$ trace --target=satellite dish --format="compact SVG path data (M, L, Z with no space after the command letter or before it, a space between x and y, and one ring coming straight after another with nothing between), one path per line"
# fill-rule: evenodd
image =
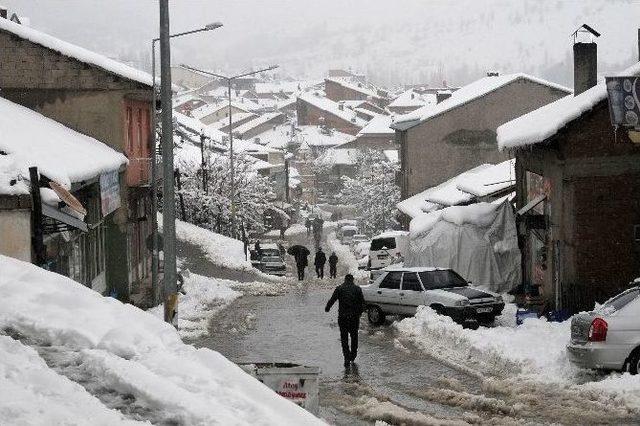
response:
M74 211L84 217L87 213L86 209L83 206L78 199L73 196L70 192L55 181L50 181L49 185L51 188L66 205Z

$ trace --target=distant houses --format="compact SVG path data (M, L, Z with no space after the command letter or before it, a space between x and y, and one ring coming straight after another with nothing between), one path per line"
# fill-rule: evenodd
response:
M344 133L355 135L366 125L367 121L359 117L356 112L349 108L343 103L333 101L318 94L310 93L301 94L297 99L297 117L298 125L302 126L307 125L326 126Z

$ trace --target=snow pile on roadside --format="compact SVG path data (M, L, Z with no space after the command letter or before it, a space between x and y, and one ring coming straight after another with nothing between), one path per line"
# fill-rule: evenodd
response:
M244 245L242 241L221 235L187 222L176 220L176 238L197 246L206 254L211 262L219 266L231 269L242 270L252 270L251 262L247 260L244 251ZM159 224L163 223L160 216Z
M334 231L331 231L328 235L326 240L328 247L327 253L330 254L333 250L338 257L339 261L338 265L342 264L347 266L348 273L352 274L354 276L355 280L368 278L368 271L358 269L358 261L355 256L351 251L349 247L344 245L337 239Z
M232 289L229 281L215 279L188 272L183 274L185 280L183 288L187 294L179 294L178 317L178 329L181 337L194 339L207 333L209 320L221 310L242 294ZM160 304L148 311L160 319L164 317L164 305Z
M43 419L55 418L55 410L65 410L75 423L84 424L82 414L72 409L71 405L84 409L92 405L97 413L91 424L120 424L117 413L108 418L107 407L121 410L132 418L161 424L166 423L202 425L207 424L255 424L292 425L323 424L320 420L294 404L280 397L218 353L184 344L174 328L145 312L111 298L106 298L67 278L5 256L0 256L0 292L5 296L0 314L0 330L12 333L10 337L3 337L3 352L13 352L44 371L42 375L25 373L17 380L10 356L0 356L0 369L11 373L0 375L0 389L12 389L11 395L22 394L22 400L34 402L23 405L8 396L0 399L0 421L35 415ZM57 379L54 374L78 380L106 406L100 414L91 399L61 377ZM41 351L55 350L59 357L48 359L52 364L49 371L25 345ZM45 398L56 398L59 392L64 392L65 405L44 404ZM10 346L5 343L7 338L15 340ZM52 385L47 384L45 374L49 376ZM125 394L127 398L115 398Z
M82 386L52 371L35 350L7 336L0 335L0 388L2 389L0 401L0 423L9 422L13 424L35 425L40 424L98 424L102 425L121 424L143 424L127 420L118 412L105 407L100 401L86 391Z
M296 235L305 234L306 233L306 229L305 225L297 223L292 225L285 231L285 236L292 236Z
M570 334L568 321L561 323L552 323L542 319L528 319L519 327L498 326L491 328L482 327L477 330L465 329L448 317L439 315L429 307L420 307L415 317L405 319L396 324L397 329L423 350L438 358L447 360L478 374L486 373L498 376L525 375L534 375L539 379L551 381L566 379L575 375L575 367L570 365L565 353L565 348Z

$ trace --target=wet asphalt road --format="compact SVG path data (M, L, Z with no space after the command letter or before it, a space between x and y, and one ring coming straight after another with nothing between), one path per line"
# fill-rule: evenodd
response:
M393 424L420 425L445 424L495 424L502 425L541 424L638 424L638 415L614 406L608 401L601 401L597 393L583 394L550 385L534 385L513 380L473 375L425 354L402 339L390 323L377 327L370 326L364 315L361 321L357 370L344 371L337 322L337 306L328 314L324 312L324 307L338 281L315 279L308 267L306 280L302 283L292 280L290 290L278 296L243 296L219 313L211 322L209 335L191 343L218 351L235 362L290 362L320 367L320 417L335 425L370 425L378 418ZM220 270L206 262L195 247L182 246L190 269L196 273L233 279L243 282L253 281L257 278L252 273ZM304 234L289 238L290 244L313 245ZM339 263L338 276L344 276L347 267ZM291 259L288 255L289 276L294 275Z

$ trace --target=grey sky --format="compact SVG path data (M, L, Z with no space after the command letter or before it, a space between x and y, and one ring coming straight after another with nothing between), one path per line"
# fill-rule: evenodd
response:
M628 65L637 58L637 22L630 17L640 17L640 2L618 0L465 0L453 1L397 0L175 0L171 2L172 31L186 30L214 21L223 21L225 28L172 42L174 62L227 71L235 71L265 64L278 63L282 65L282 73L302 77L320 77L328 67L352 67L366 73L376 81L387 85L422 82L435 83L446 80L451 84L462 84L479 77L487 70L506 72L524 71L571 85L571 42L569 34L582 23L589 23L603 34L598 40L600 67L602 72ZM149 39L157 34L157 0L0 0L10 11L31 17L31 26L72 42L112 56L136 62L144 68L149 63Z

